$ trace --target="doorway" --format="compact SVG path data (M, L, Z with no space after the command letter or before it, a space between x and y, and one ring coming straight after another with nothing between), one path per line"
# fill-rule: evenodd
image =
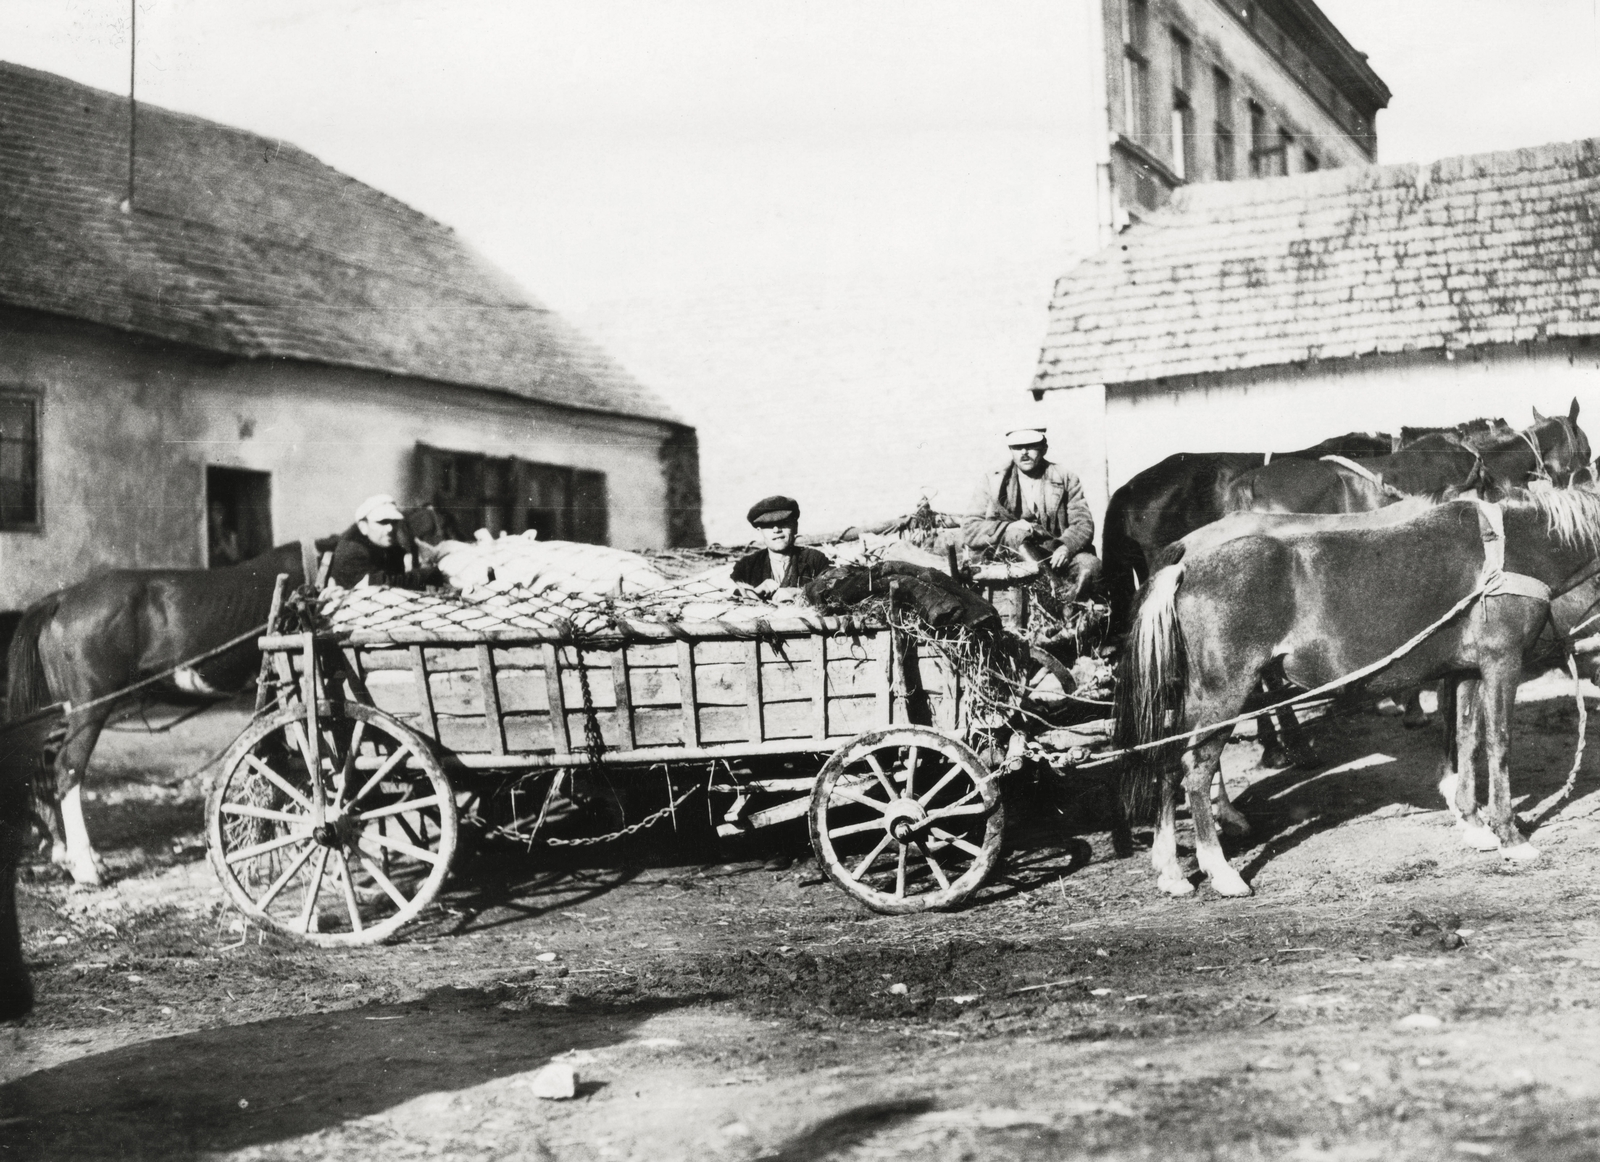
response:
M262 554L273 547L271 516L271 473L240 469L208 466L206 470L206 525L207 567L214 568L235 564Z

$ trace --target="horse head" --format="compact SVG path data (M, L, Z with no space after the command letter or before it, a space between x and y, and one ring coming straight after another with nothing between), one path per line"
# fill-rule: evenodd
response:
M1527 442L1534 455L1535 465L1528 475L1528 483L1545 482L1560 487L1566 487L1577 481L1582 473L1591 473L1591 449L1586 436L1577 425L1579 402L1573 398L1568 415L1546 417L1533 407L1534 425L1516 434L1517 438Z

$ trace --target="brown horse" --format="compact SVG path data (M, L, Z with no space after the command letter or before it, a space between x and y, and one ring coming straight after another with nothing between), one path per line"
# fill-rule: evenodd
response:
M1365 679L1364 689L1379 693L1442 679L1454 683L1455 703L1468 716L1480 714L1491 788L1487 819L1480 816L1470 778L1458 780L1456 808L1476 846L1486 834L1510 858L1536 858L1512 818L1508 763L1511 711L1517 682L1549 616L1550 598L1590 575L1600 546L1600 487L1581 485L1495 506L1464 500L1408 510L1299 520L1226 537L1214 529L1174 547L1176 562L1160 569L1142 594L1118 686L1116 745L1142 748L1123 765L1124 788L1137 811L1159 792L1158 828L1152 856L1161 890L1177 896L1194 890L1178 865L1175 836L1176 789L1180 779L1186 787L1201 868L1221 895L1245 895L1251 891L1223 855L1207 794L1235 719L1267 669L1278 666L1290 683L1311 691L1389 657L1431 625L1432 635ZM1522 579L1472 601L1497 544L1503 546L1505 576ZM1472 770L1480 721L1472 716L1457 723L1457 769ZM1148 746L1172 735L1186 735L1184 743ZM1504 521L1497 543L1494 512Z
M1421 440L1392 454L1368 459L1355 466L1325 459L1280 460L1239 475L1227 487L1222 508L1227 512L1333 513L1367 511L1388 505L1405 496L1441 496L1451 488L1466 488L1481 484L1497 488L1518 487L1539 479L1563 487L1590 464L1590 445L1576 422L1580 405L1574 398L1568 416L1543 417L1535 408L1533 426L1483 445L1469 440Z
M138 694L114 697L133 683L203 654L266 622L277 575L288 574L293 585L304 580L299 543L279 547L238 565L214 569L112 570L50 595L26 610L8 650L7 720L14 722L58 703L65 703L64 718L49 719L12 731L0 756L0 779L11 779L16 765L28 771L52 842L52 861L66 865L78 884L99 884L103 871L84 828L80 789L99 736L109 718ZM173 675L169 689L190 696L230 698L256 676L260 655L253 640Z

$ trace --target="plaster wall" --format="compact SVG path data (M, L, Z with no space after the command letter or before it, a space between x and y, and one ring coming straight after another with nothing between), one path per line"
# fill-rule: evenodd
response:
M0 532L0 610L16 610L42 595L105 567L199 567L205 560L205 467L215 465L271 472L273 537L278 543L337 532L348 526L355 505L372 492L391 492L403 503L417 503L414 448L419 443L606 472L611 544L630 548L663 546L667 539L667 487L660 448L673 432L664 424L559 409L497 393L363 371L294 362L234 359L29 312L0 312L0 391L34 394L40 401L41 532Z

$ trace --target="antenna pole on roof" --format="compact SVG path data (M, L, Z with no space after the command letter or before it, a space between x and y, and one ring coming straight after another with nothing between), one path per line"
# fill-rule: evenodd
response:
M125 214L131 214L135 190L134 177L134 165L136 145L136 102L135 98L136 38L136 18L137 0L130 0L130 57L129 102L129 144L127 190L127 195L120 209Z

